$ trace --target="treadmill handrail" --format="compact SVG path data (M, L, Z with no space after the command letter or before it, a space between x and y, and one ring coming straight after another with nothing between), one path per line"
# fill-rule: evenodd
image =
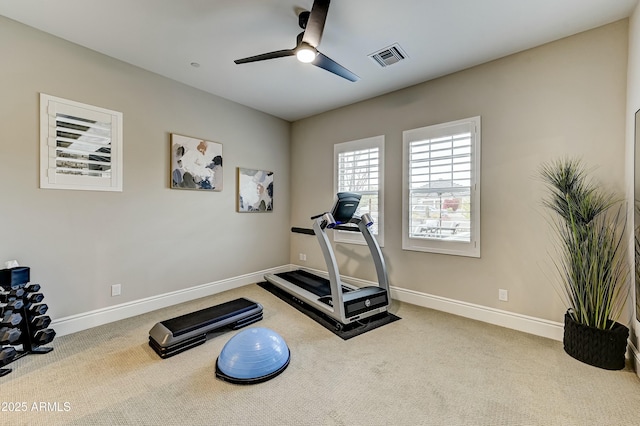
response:
M291 230L292 232L297 233L311 235L315 235L315 232L312 230L314 229L297 227L292 227Z
M338 225L333 228L334 230L338 230L354 232L361 232L361 231L358 227L354 226L342 225Z
M323 254L327 268L332 296L332 305L339 317L342 321L346 320L345 313L341 278L334 252L324 229L321 225L321 218L316 218L313 228ZM378 286L388 292L390 291L387 271L383 255L378 243L365 222L354 216L351 223L355 223L362 234L368 247L373 260L378 281Z
M336 259L327 235L322 226L320 217L314 221L313 228L325 260L329 277L331 292L332 306L337 317L343 322L346 320L342 294L342 284Z
M338 225L331 229L353 232L361 232L361 231L358 226ZM315 235L315 233L312 228L292 227L291 232L309 235Z

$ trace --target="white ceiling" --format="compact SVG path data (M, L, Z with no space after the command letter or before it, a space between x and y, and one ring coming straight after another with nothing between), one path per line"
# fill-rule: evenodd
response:
M639 0L332 0L319 50L359 76L361 81L352 83L319 68L297 62L295 56L236 66L233 60L276 50L294 48L299 31L297 15L300 10L311 10L312 0L0 0L0 14L91 49L197 88L291 121L400 89L621 19L629 16ZM407 60L385 68L380 67L367 55L398 42L408 55Z

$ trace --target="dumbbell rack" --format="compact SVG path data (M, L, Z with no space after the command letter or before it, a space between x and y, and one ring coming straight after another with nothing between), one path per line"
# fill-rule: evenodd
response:
M4 366L28 354L44 354L50 352L54 348L42 346L51 342L55 336L55 331L48 327L51 322L51 318L45 314L48 308L46 304L42 302L44 295L40 292L41 286L37 284L29 284L31 270L27 267L16 267L0 270L0 330L0 367ZM13 370L9 368L0 368L0 375L4 376Z

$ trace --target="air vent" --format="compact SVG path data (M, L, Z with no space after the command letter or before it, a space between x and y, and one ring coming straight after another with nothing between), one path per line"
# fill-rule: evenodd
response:
M382 67L386 67L401 61L407 58L407 55L397 43L392 45L377 52L370 54L369 57L371 58Z

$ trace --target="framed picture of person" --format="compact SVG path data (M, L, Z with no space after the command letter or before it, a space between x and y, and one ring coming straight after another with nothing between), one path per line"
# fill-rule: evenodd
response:
M174 189L185 189L209 191L223 191L223 181L222 144L219 143L171 133L171 180L170 187Z

